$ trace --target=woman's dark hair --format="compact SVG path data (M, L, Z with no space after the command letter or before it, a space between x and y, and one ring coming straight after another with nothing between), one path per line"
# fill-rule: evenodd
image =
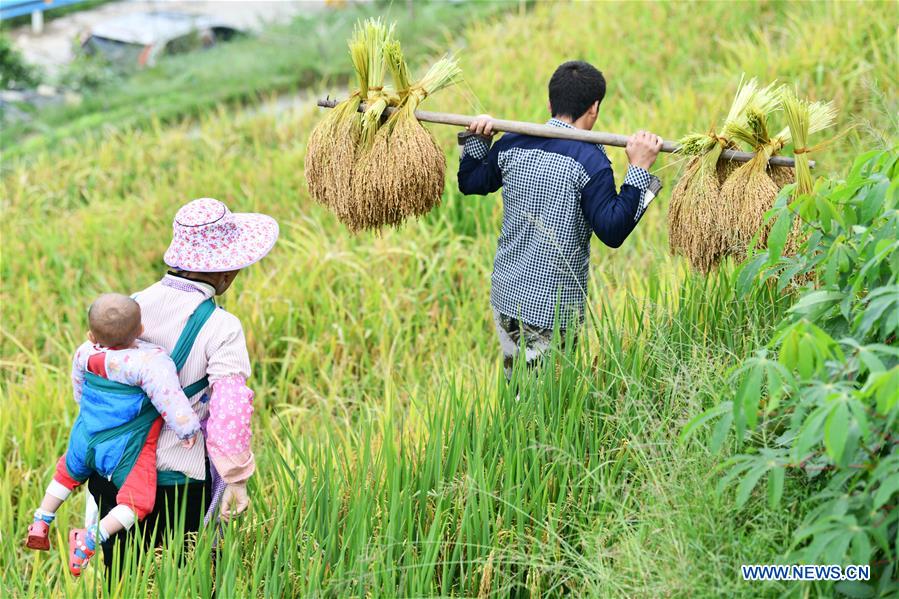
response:
M549 99L553 117L564 116L574 120L583 115L595 101L601 102L605 95L606 83L602 73L589 63L582 61L568 61L559 66L551 77L549 84Z

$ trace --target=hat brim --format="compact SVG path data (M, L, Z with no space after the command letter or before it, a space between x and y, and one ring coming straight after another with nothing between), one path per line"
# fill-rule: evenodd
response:
M195 262L188 256L180 256L171 245L164 255L164 262L170 267L190 272L225 272L243 269L259 261L267 255L275 245L279 235L279 227L277 221L268 215L253 213L233 213L231 217L239 232L234 238L220 244L214 249L217 255L216 268L212 268L200 261Z

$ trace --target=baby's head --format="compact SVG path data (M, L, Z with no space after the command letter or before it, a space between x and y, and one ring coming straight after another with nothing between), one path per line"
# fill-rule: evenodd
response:
M142 333L141 316L140 308L136 301L125 295L111 293L102 295L94 301L89 310L89 322L90 332L89 336L92 342L107 347L123 348L131 346L137 337Z

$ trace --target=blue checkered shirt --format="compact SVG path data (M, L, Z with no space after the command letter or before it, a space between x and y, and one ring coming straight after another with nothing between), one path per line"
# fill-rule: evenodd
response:
M615 187L611 165L602 146L584 142L506 133L492 146L481 137L470 137L465 142L459 166L458 183L462 193L484 195L503 189L503 218L492 275L491 303L497 311L535 327L552 329L558 315L560 327L583 321L588 281L591 237L594 233L608 246L618 248L635 227L653 196L645 193L652 176L644 169L630 165L619 194ZM551 118L549 126L572 127L562 121Z

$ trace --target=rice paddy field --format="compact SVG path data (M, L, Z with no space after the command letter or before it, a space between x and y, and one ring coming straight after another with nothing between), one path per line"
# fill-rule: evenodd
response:
M837 593L829 583L743 582L739 566L780 562L804 513L802 478L787 477L783 503L772 509L759 488L739 510L731 493L718 494L719 465L734 448L711 452L706 430L682 443L684 424L729 394L727 371L767 340L792 299L768 286L738 298L733 263L702 276L668 254L665 209L683 159L666 155L655 166L667 188L620 250L594 245L590 298L591 314L578 349L554 356L540 377L523 373L518 398L504 382L489 304L489 278L501 213L500 196L462 198L455 184L455 130L431 128L448 157L447 185L441 208L401 229L353 236L309 196L303 176L305 141L322 114L312 106L276 114L255 108L214 110L181 122L108 130L9 160L2 165L2 334L0 338L0 595L7 597L200 597L357 597L830 597ZM217 197L236 211L265 211L281 223L281 239L270 256L241 275L222 303L243 321L254 366L256 475L250 481L250 513L227 530L213 571L210 533L186 545L178 541L136 566L110 592L96 563L76 582L66 572L65 530L80 523L84 500L78 495L61 508L49 553L25 552L24 534L77 414L68 379L72 351L85 337L87 304L101 292L141 290L162 276L172 217L181 203L201 196ZM425 108L540 122L546 121L546 82L558 63L578 57L603 69L609 86L596 129L625 133L646 128L668 138L711 128L725 113L742 74L793 84L806 98L835 100L840 112L836 130L853 129L815 155L817 176L843 177L857 154L896 143L896 6L890 3L545 3L470 24L454 37L468 88L441 92ZM619 182L625 171L625 153L610 149ZM315 91L336 94L323 81Z

